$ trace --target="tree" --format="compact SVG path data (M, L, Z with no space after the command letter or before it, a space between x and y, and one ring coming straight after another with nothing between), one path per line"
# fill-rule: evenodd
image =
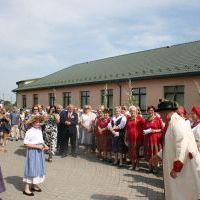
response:
M132 89L133 87L131 80L129 79L128 85L128 89L127 93L126 93L128 97L127 100L128 106L135 105L136 107L137 103L134 96L133 95Z

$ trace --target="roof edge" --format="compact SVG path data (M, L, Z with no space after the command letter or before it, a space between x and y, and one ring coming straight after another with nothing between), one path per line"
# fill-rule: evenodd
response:
M121 82L129 80L148 80L154 80L159 78L160 79L168 78L181 77L187 77L188 75L191 76L195 76L200 75L200 71L198 72L190 72L175 74L156 75L154 76L139 77L127 78L111 80L105 80L92 82L88 82L73 84L64 85L56 86L46 86L38 88L28 88L23 89L17 88L11 91L14 92L30 91L41 90L53 88L60 88L73 86L88 85L104 83L110 83Z

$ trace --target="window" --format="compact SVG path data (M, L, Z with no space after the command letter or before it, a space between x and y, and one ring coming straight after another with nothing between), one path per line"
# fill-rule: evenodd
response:
M27 100L26 95L22 95L22 107L25 108L27 107Z
M144 87L142 88L133 88L132 91L132 95L133 95L136 102L135 102L140 108L142 112L145 112L146 110L146 88Z
M177 86L164 86L164 98L168 100L175 101L180 105L184 106L184 87L183 85L179 85Z
M88 91L81 91L81 100L80 105L82 109L84 107L82 106L89 104L90 92Z
M54 93L49 93L49 104L50 106L55 105L55 97Z
M63 107L66 108L70 103L71 105L71 92L64 92L63 95Z
M101 90L101 104L106 106L107 108L112 109L113 107L113 89L107 89L107 91L103 90ZM106 93L108 94L105 94Z
M38 104L38 94L33 94L33 106L37 104Z

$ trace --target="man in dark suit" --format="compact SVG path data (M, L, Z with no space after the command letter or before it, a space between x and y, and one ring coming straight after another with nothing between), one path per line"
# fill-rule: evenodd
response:
M73 157L74 157L78 156L76 154L76 145L77 131L77 127L76 127L78 123L78 114L74 112L74 107L71 103L68 107L67 112L66 119L65 117L66 133L66 151L68 151L68 146L69 140L70 138L71 149L71 153Z
M60 121L58 125L58 133L57 144L57 148L59 152L59 154L64 155L62 156L66 156L67 155L66 144L67 127L65 123L67 116L67 111L61 107L60 109L58 108L59 115L60 117Z

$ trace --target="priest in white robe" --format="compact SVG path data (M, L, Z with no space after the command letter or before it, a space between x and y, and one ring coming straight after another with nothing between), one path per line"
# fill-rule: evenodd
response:
M196 200L200 199L200 156L195 140L194 136L190 127L185 123L184 119L175 112L177 108L175 102L166 101L162 101L158 106L158 111L166 124L166 130L164 138L164 146L163 150L158 153L152 160L152 164L156 165L158 162L162 161L163 163L164 180L165 194L165 200Z

